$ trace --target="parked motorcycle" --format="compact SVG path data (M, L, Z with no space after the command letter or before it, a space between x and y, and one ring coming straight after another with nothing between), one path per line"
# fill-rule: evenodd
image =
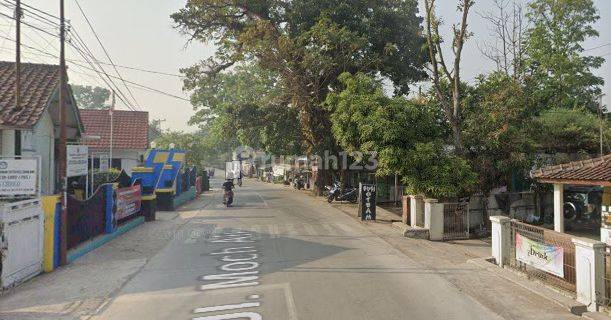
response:
M342 189L338 182L334 182L331 187L327 187L329 191L327 197L327 201L330 203L334 201L348 201L352 203L356 203L358 198L358 188L350 188Z
M305 182L302 176L296 176L293 181L293 185L295 189L300 190L304 188L305 184Z

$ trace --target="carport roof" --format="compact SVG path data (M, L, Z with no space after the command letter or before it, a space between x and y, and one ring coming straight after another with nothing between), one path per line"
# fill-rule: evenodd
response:
M545 167L531 171L531 177L540 182L583 185L611 186L611 154L600 157L586 160L575 161L558 165Z

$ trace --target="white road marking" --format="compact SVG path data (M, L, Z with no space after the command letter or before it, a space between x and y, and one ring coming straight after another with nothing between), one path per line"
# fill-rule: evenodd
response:
M247 302L247 303L228 305L218 306L206 307L198 308L194 309L193 313L203 313L221 311L231 310L238 309L254 307L258 307L260 306L260 302Z

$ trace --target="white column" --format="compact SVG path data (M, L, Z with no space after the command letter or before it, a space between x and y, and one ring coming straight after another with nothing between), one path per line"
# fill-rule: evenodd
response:
M429 230L429 239L433 241L442 241L443 239L444 227L443 204L438 203L438 199L424 199L424 217L425 215L424 227Z
M495 260L496 264L500 266L508 265L509 261L510 249L511 242L510 235L510 218L503 216L492 216L490 217L492 228L492 255Z
M564 184L554 184L554 193L553 191L554 199L554 231L564 233Z
M572 238L575 245L575 255L576 289L577 301L586 305L589 311L597 311L597 296L605 291L605 285L603 277L605 272L605 265L603 250L605 250L606 244L595 240L580 238Z
M413 195L409 195L410 201L410 223L412 227L421 226L424 224L423 218L424 214L424 205L422 196Z

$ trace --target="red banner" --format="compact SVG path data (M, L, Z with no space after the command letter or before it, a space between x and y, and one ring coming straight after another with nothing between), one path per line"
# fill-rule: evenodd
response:
M136 185L131 187L117 189L117 203L116 220L118 221L125 218L130 216L139 212L141 207L141 190L140 186Z

